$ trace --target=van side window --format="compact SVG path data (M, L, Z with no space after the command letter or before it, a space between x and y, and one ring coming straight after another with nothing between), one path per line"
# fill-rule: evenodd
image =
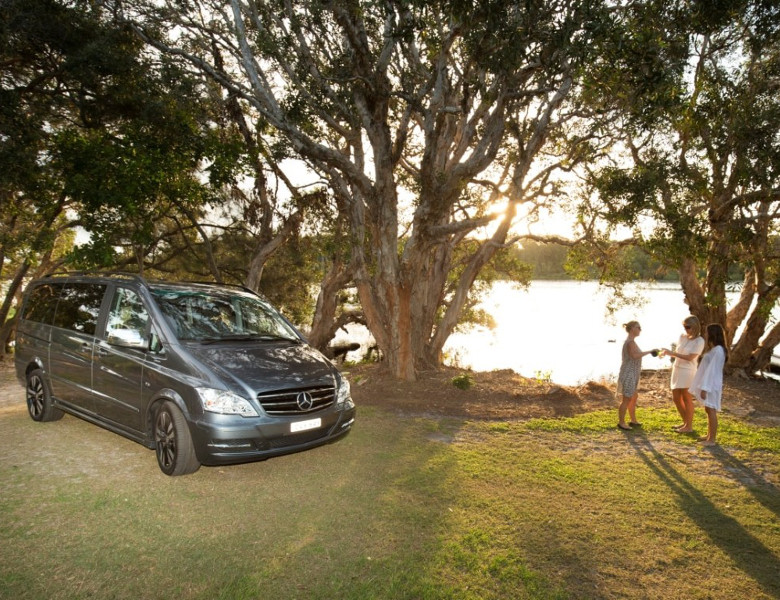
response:
M117 288L112 301L108 319L106 335L110 343L115 339L126 341L141 341L144 337L149 317L140 297L132 290L125 288Z
M102 301L105 291L106 285L79 283L65 285L58 303L53 325L90 335L94 335Z
M42 284L31 291L22 319L47 324L51 323L55 312L57 301L63 286L62 284Z

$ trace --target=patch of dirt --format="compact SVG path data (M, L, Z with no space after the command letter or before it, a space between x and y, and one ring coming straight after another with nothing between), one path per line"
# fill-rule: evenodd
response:
M472 420L521 420L540 417L566 417L591 411L618 408L614 383L589 382L576 386L563 386L524 377L510 370L475 372L449 368L421 373L416 382L404 382L396 380L380 365L359 365L345 369L352 384L352 394L358 406L378 406L408 416L454 417ZM723 411L757 423L780 426L780 382L776 380L730 376L724 380ZM671 393L669 386L669 370L643 371L640 381L638 407L672 407ZM453 378L466 373L473 381L472 386L464 391L453 384Z
M24 389L16 378L13 362L7 359L0 362L0 410L7 406L22 405L25 403Z
M523 377L510 370L477 372L448 368L420 373L417 382L396 381L380 364L354 366L344 369L352 384L352 393L357 406L378 406L406 416L452 417L473 420L521 420L543 417L566 417L591 411L617 408L614 383L590 382L576 386L564 386ZM724 413L765 425L780 426L780 380L727 377L724 383ZM668 370L656 371L643 371L640 381L638 407L672 407ZM12 362L0 360L0 408L25 406L24 389L16 379ZM467 374L474 381L469 389L461 390L452 383L454 377Z

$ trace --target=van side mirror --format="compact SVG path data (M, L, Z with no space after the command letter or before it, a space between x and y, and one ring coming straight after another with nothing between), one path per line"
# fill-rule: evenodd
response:
M112 329L108 335L107 340L110 344L122 347L146 350L148 347L148 341L143 337L139 331L132 329Z

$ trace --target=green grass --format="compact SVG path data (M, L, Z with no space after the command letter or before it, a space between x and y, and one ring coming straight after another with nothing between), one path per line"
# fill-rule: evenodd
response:
M642 410L643 429L625 433L616 430L614 411L522 423L466 422L455 420L400 419L379 409L360 408L356 429L343 441L313 451L252 464L202 469L192 476L171 479L158 472L153 452L71 417L49 424L32 423L21 408L0 412L4 457L0 464L0 595L1 599L129 598L244 599L544 599L609 598L780 598L780 429L750 426L724 414L718 448L702 449L692 437L672 433L674 411ZM697 417L696 429L705 429L704 417Z

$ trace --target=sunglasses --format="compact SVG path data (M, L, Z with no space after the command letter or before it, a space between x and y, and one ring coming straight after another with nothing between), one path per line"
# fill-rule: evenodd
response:
M692 329L692 326L690 325L685 324L683 325L684 329L688 330Z

